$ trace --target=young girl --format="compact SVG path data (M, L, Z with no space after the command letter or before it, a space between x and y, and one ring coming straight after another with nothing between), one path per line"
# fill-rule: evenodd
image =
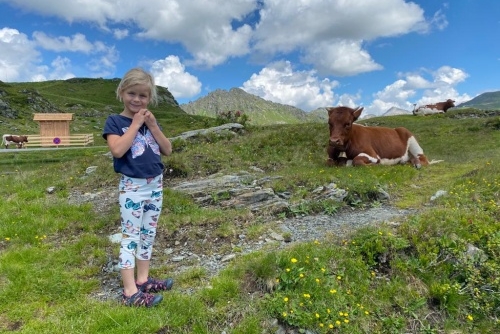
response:
M162 295L152 293L171 289L173 282L171 278L160 280L149 277L149 268L158 219L162 208L163 196L163 187L162 174L164 166L161 160L161 155L170 155L172 151L171 143L162 132L152 112L146 108L150 104L157 105L157 92L153 77L140 68L134 68L127 72L119 84L116 91L117 98L125 105L123 111L117 115L110 115L106 121L103 133L113 157L114 171L120 174L119 191L122 237L119 255L119 263L123 284L123 304L130 306L154 306L163 300ZM135 267L138 273L135 277Z

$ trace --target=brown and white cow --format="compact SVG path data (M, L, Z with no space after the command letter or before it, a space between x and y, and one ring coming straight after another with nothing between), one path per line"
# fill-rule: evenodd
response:
M415 115L428 115L432 114L445 113L450 108L455 107L454 103L455 101L451 99L449 99L443 102L439 102L435 104L431 104L420 106L417 109L416 104L413 111L414 116Z
M365 126L353 123L360 117L363 110L362 106L354 109L348 107L340 106L338 107L327 108L329 117L329 128L330 132L329 143L327 150L328 156L327 165L334 166L351 165L356 166L374 164L390 165L411 163L417 168L429 163L422 149L413 135L409 130L403 127L393 128Z
M24 135L22 136L18 136L14 135L4 134L2 137L2 145L4 145L6 149L7 149L10 144L15 144L18 148L22 148L25 147L25 143L28 143L28 137Z

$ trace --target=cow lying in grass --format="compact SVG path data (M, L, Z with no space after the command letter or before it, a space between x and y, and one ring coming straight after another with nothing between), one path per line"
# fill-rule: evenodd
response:
M443 102L439 102L435 104L430 104L417 107L415 106L413 112L414 115L427 115L443 113L447 112L447 110L453 107L455 107L454 102L456 101L449 99L448 100Z
M327 150L328 156L327 165L334 166L351 165L356 166L374 164L390 165L411 163L417 168L429 163L422 149L413 135L408 129L402 127L394 128L365 126L357 124L353 124L361 115L363 108L359 107L355 109L347 107L341 106L337 107L328 108L330 136Z

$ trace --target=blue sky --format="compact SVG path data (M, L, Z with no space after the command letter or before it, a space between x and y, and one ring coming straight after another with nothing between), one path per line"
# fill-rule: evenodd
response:
M180 104L196 100L217 89L227 90L237 87L270 101L292 105L307 112L321 107L341 105L365 107L365 114L381 115L393 106L412 111L413 106L453 99L459 104L485 92L500 90L500 0L411 1L395 0L161 0L135 1L113 0L0 0L0 80L6 82L40 81L81 77L121 78L128 69L139 66L153 73L157 84L168 88Z

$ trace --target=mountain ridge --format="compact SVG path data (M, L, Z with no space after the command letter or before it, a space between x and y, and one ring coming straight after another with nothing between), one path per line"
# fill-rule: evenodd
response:
M293 106L274 102L266 100L260 97L246 92L240 88L232 88L228 90L217 89L200 98L195 101L179 105L185 112L192 115L200 115L212 117L216 117L218 113L230 111L240 111L245 113L250 119L250 123L257 125L284 124L291 124L307 122L319 122L324 121L314 113L308 113L300 109Z
M478 109L489 110L495 110L500 109L500 91L493 91L487 92L481 94L466 102L460 104L456 108L469 107Z

